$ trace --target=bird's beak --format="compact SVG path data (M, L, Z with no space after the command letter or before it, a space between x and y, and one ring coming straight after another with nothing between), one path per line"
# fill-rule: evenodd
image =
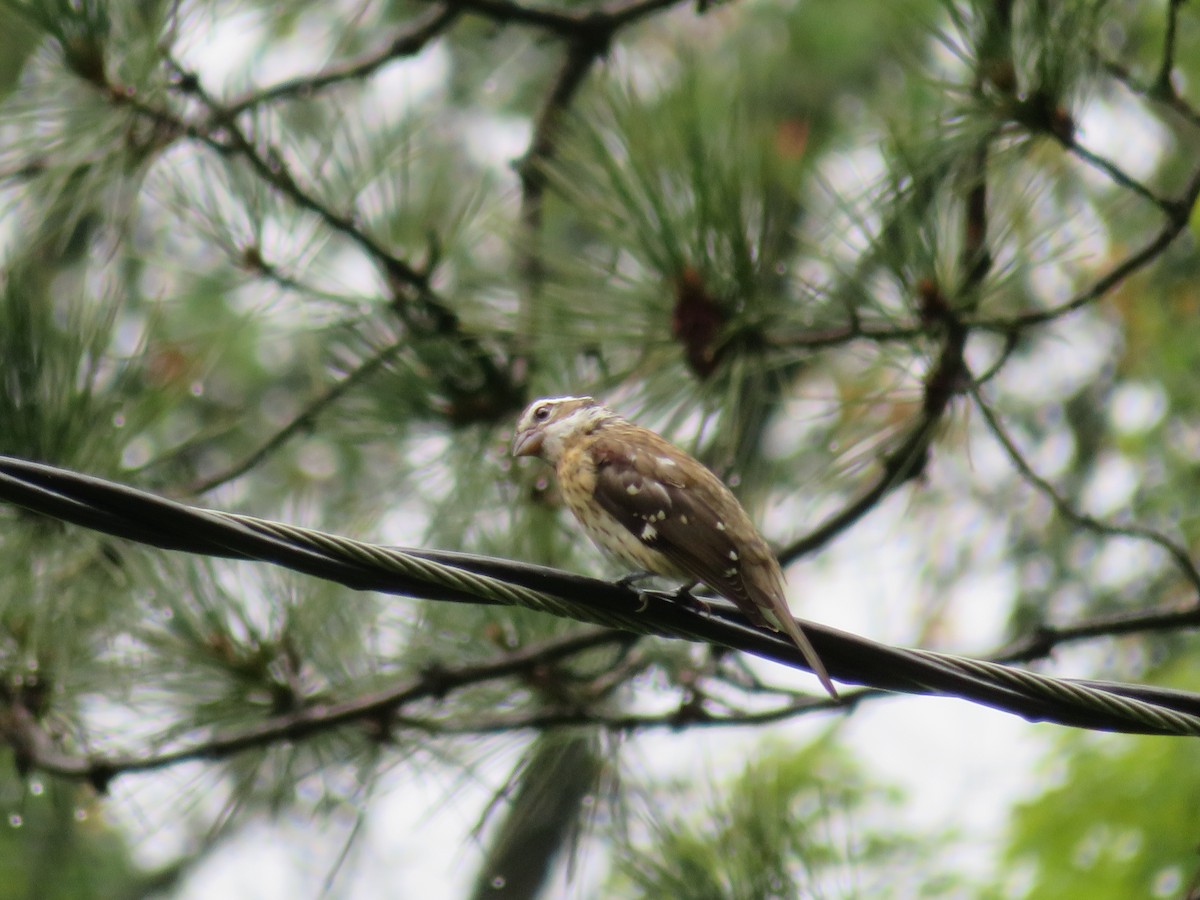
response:
M538 454L544 441L544 433L535 429L528 429L517 433L514 439L512 450L513 456L532 456Z

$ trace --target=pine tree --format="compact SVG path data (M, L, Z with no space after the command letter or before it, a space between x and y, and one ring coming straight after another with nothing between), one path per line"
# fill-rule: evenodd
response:
M61 467L225 514L249 535L266 518L382 544L479 554L616 579L565 515L550 471L510 460L507 447L518 412L534 397L592 393L687 448L733 485L789 568L798 615L827 614L879 641L980 654L1076 675L1198 690L1191 634L1199 604L1196 369L1199 20L1188 5L1038 0L733 2L459 0L354 4L0 0L0 456ZM1197 878L1189 844L1152 839L1163 827L1183 831L1195 777L1172 737L1056 738L1063 781L1014 813L1007 870L961 872L952 851L980 837L908 826L912 801L869 765L807 676L713 644L637 634L455 594L403 599L244 560L239 545L176 553L157 524L125 541L104 525L20 500L0 505L0 816L0 882L11 897L140 896L264 882L236 856L283 837L287 896L354 895L743 897L952 895L962 891L1176 892ZM888 585L888 566L907 573L890 606L859 596L812 596L811 585ZM1098 801L1106 778L1124 771L1122 803ZM881 695L849 692L846 714Z

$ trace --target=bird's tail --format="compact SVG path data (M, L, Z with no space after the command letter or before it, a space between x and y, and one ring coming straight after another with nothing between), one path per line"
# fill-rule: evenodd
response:
M782 630L790 637L802 654L811 671L816 675L824 688L832 699L838 700L839 696L827 670L809 639L799 624L790 614L779 614L771 617L780 620L778 624Z
M801 653L810 670L817 676L821 684L832 699L840 699L827 670L809 639L791 613L787 603L785 590L786 576L777 564L747 568L745 584L757 610L766 624L774 630L786 633ZM774 563L773 555L768 562Z

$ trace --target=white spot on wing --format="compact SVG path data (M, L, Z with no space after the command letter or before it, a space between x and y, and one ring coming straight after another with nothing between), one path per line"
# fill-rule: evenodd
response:
M657 531L652 524L647 523L642 530L640 536L643 541L651 541L655 539L657 535Z
M725 577L733 577L737 575L738 571L737 567L735 566L727 569L724 572Z
M689 524L689 519L687 515L684 514L680 516L680 522L685 525Z
M640 485L630 483L626 488L627 493L630 495L637 495L640 491Z
M736 562L739 558L738 554L736 550L730 550L728 554L730 560Z
M724 522L719 520L716 524L717 530L722 532L726 531L726 526Z
M658 457L658 461L661 465L666 466L673 467L678 464L673 459L663 456Z

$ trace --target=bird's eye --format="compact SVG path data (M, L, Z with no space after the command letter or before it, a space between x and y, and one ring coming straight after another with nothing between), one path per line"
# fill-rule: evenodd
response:
M543 405L536 408L533 413L533 417L537 422L545 421L550 417L551 408L547 405Z

